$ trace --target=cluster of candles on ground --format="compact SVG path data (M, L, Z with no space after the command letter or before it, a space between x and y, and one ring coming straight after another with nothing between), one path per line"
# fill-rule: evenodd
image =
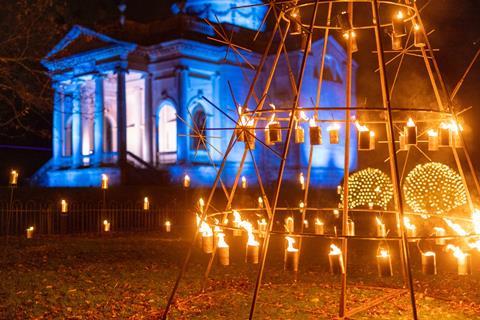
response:
M253 228L252 223L243 219L239 211L233 210L231 224L226 217L221 223L217 218L211 226L197 214L197 225L200 236L199 245L205 253L211 254L216 250L220 264L225 266L229 265L229 246L225 240L225 234L221 226L231 225L233 237L241 237L245 231L248 237L246 245L245 261L248 263L257 264L259 260L259 242L256 237L264 239L268 225L266 219L257 220L257 231ZM380 217L376 217L376 236L382 241L377 250L376 259L379 277L388 277L393 275L392 260L389 249L382 239L387 237L388 233L386 225ZM452 244L447 245L445 228L434 227L434 241L436 245L444 247L445 251L452 251L457 261L457 271L459 275L467 275L472 273L471 255L462 251L460 247ZM298 236L293 235L295 219L289 215L285 220L284 227L286 232L285 243L284 270L298 272L299 256L299 249L297 243ZM338 274L345 272L344 260L341 249L335 244L331 243L328 255L331 273ZM422 272L427 275L437 275L436 253L432 251L421 251ZM409 242L418 242L417 228L407 216L403 220ZM325 223L320 219L315 217L314 230L315 235L325 235ZM457 233L464 236L469 235L464 229L447 218L443 218L447 225ZM480 211L476 211L473 216L476 234L480 234ZM349 219L347 225L347 236L355 236L355 222ZM470 248L480 248L480 239L475 242L469 244ZM307 219L303 223L306 228L310 227ZM339 215L338 209L334 214ZM334 229L336 235L336 226Z
M459 132L463 130L462 126L455 121L447 121L441 122L437 129L431 129L427 131L428 137L428 151L437 151L441 147L448 147L453 146L458 147L462 147L461 138ZM295 143L300 144L305 142L305 130L299 123L304 122L309 122L309 131L310 145L314 146L323 144L322 129L317 123L318 121L314 118L308 118L302 110L297 118L296 116L294 133ZM418 130L416 125L412 118L409 118L399 136L399 145L400 150L406 150L413 145L417 145L418 139ZM359 122L355 120L355 124L358 131L358 150L363 151L375 150L376 138L375 132ZM275 111L271 117L265 128L265 139L267 145L274 145L282 142L282 127L275 117ZM253 122L245 120L245 115L241 114L240 119L237 125L236 133L238 141L242 141L246 142L245 136L248 135L243 131L248 130L253 137L255 133ZM329 144L340 144L340 124L336 122L332 122L327 128L329 140ZM246 181L242 180L242 188L246 188ZM256 141L248 141L250 145ZM275 110L275 106L271 105L272 109Z

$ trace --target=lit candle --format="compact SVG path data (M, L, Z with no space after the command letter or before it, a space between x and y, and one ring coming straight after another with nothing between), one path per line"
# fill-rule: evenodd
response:
M31 226L30 227L26 229L26 235L27 239L32 239L34 234L34 228L35 227Z
M337 187L337 193L339 196L342 192L342 187L343 186L339 185Z
M407 232L407 238L412 238L416 237L416 226L412 224L409 218L410 217L404 217L404 225ZM409 242L414 242L417 240L413 239L408 239Z
M266 234L267 228L267 223L265 219L266 218L262 218L262 220L258 220L257 222L258 226L259 237L262 238L264 238Z
M421 257L422 265L422 273L425 275L435 275L437 274L436 263L436 255L433 251L429 251L427 252L423 252Z
M448 123L442 122L439 127L438 131L439 139L439 146L442 147L447 147L451 145L451 133L450 126Z
M428 132L428 150L431 151L437 151L439 148L439 140L438 133L436 130L430 129Z
M241 179L241 185L242 189L246 189L247 187L247 180L245 176L242 176Z
M333 214L335 218L339 218L340 213L338 209L334 209L333 212Z
M144 197L143 206L143 210L147 211L148 209L149 211L150 205L148 197Z
M318 218L316 218L315 223L315 234L319 235L323 235L324 233L324 225L323 221L322 221Z
M238 110L240 117L240 119L235 130L237 136L237 140L246 142L244 147L254 150L255 148L255 138L254 119L253 117L249 117L243 113L242 107L239 107Z
M321 127L318 127L315 121L315 119L311 118L309 123L310 123L309 129L310 143L312 145L321 145L322 143L322 136Z
M171 223L168 219L166 222L165 220L165 230L167 233L171 232Z
M290 216L285 219L285 228L288 233L293 233L294 231L294 221L293 217Z
M263 208L263 200L261 196L259 196L257 202L258 200L258 206L259 208Z
M368 207L371 211L373 209L374 205L374 203L373 202L369 202L368 205Z
M406 137L404 133L400 133L399 138L399 149L404 151L409 149L407 148L409 147L406 143Z
M358 46L356 38L356 32L352 30L343 33L343 36L349 46L351 43L351 49L352 53L357 52L358 50Z
M451 122L451 123L452 141L454 147L459 148L463 146L462 140L460 134L461 131L463 131L463 127L461 125L454 121Z
M104 190L108 189L108 179L109 179L107 175L106 174L102 174L101 177L101 188Z
M398 11L394 16L392 21L393 29L393 33L397 36L401 37L406 35L406 28L404 20L404 14L402 11Z
M219 264L223 266L228 266L229 264L229 246L225 241L225 234L223 233L218 233L217 238L218 236L217 250Z
M309 227L309 221L306 219L304 219L303 224L304 222L304 226L307 230Z
M392 269L391 258L387 249L381 249L379 253L378 255L377 253L377 263L378 273L380 277L389 277L393 275Z
M289 271L297 272L298 271L299 259L299 252L298 248L296 248L292 245L295 243L295 239L288 236L284 238L287 240L288 247L285 249L284 262L284 270Z
M334 123L328 127L327 130L329 132L329 136L330 144L338 144L339 142L339 131L340 127L339 124L335 123Z
M186 189L188 189L190 187L191 181L190 176L187 174L184 175L183 183L183 187Z
M305 190L305 179L303 174L302 171L299 175L299 181L301 188L301 190Z
M62 199L61 202L61 213L65 214L68 213L68 204L66 200Z
M407 124L404 128L404 132L406 139L405 141L407 145L416 145L417 143L417 128L412 118L409 118L407 122Z
M414 43L415 47L419 47L420 48L425 47L426 44L425 37L421 28L418 24L415 24L414 27Z
M9 184L12 186L16 186L18 183L18 175L19 175L17 170L11 170L10 175Z
M203 220L202 223L201 229L202 235L202 249L204 253L209 254L213 252L213 244L214 240L212 228L206 223Z
M340 249L335 245L331 243L330 247L330 251L328 255L329 259L330 272L333 274L342 274L345 272L342 253Z
M107 221L109 220L104 220L103 222L104 228L104 232L109 232L110 230L110 222Z
M258 264L259 259L259 242L255 240L255 238L252 232L248 232L248 238L246 254L246 262L249 263L254 264Z
M276 143L282 142L282 138L281 127L279 122L275 120L275 112L274 110L270 121L267 125L265 129L266 143L269 145L273 145ZM270 106L275 110L275 107L272 103Z
M201 212L203 213L205 205L205 203L203 199L204 198L200 198L198 202L199 207L200 211Z
M392 50L398 51L403 49L403 41L401 36L397 36L396 34L392 34L391 36L392 44Z
M444 228L438 227L434 227L435 232L435 236L438 237L442 237L446 236L446 231ZM444 238L437 238L435 241L436 245L445 245L446 243L446 239Z
M386 225L377 217L376 216L377 230L377 237L386 237L387 234L386 229Z
M355 225L353 221L354 220L348 219L347 224L347 236L355 236Z
M242 221L241 216L239 212L235 210L232 211L234 218L232 222L233 226L233 236L235 236L237 237L242 235L242 230L240 229Z

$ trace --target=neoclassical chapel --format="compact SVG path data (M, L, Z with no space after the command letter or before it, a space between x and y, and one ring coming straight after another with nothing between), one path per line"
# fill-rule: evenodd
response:
M266 6L251 6L236 10L231 7L244 5L259 4L262 0L188 0L172 6L172 16L166 20L143 23L126 20L123 25L103 33L75 25L42 61L52 80L54 91L52 159L41 168L31 180L36 185L55 187L76 187L99 186L102 174L108 174L110 184L158 184L179 183L187 173L191 178L193 186L210 185L216 171L212 164L218 164L233 132L227 134L213 129L233 127L229 120L206 100L208 100L233 117L237 117L230 87L236 100L241 102L247 92L254 70L226 46L212 40L219 22L224 30L247 43L251 42L258 28L265 34L270 30L261 24L266 12ZM345 55L343 47L333 37L329 42L323 91L320 103L324 106L337 106L345 104ZM343 152L344 144L336 145L322 144L314 160L312 184L318 187L335 187L342 180L344 163ZM284 106L291 101L291 88L286 70L274 78L267 102ZM315 97L320 57L310 58L301 98L301 104L310 104ZM295 144L286 173L287 179L294 180L307 164L307 146ZM274 179L277 162L266 150L258 146L254 154L266 180ZM222 178L228 183L237 169L242 152L240 146L231 153ZM288 47L288 58L293 74L298 70L302 53L299 43L291 42ZM260 61L262 49L241 52L253 67ZM245 177L256 177L249 159L243 169ZM192 128L202 128L207 144L200 143ZM351 170L356 167L356 146L351 146ZM313 48L324 45L321 37L312 43ZM280 63L278 69L287 68L287 63ZM342 114L330 115L341 119ZM311 55L322 51L313 49Z

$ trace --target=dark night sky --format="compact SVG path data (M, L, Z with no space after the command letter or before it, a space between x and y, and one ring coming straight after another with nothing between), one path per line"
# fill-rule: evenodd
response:
M441 50L436 55L449 88L453 87L480 46L480 0L432 0L429 6L423 11L422 16L428 30L435 30L431 37L432 46ZM69 26L75 24L81 24L89 26L100 26L106 22L118 19L117 0L71 0L66 2L67 8L63 23ZM470 143L470 148L475 158L480 158L480 145L473 139L480 133L480 129L476 125L480 118L480 113L477 104L480 99L479 81L480 69L480 63L477 63L471 72L457 98L456 102L462 107L474 107L464 115L466 126L467 138ZM173 0L127 0L127 18L139 21L146 21L165 18L170 14L170 7ZM375 55L360 43L360 50L364 52L354 56L360 65L358 80L358 103L365 101L370 105L378 103L377 97L371 92L376 92L371 85L370 81L375 65ZM30 135L16 144L39 146L45 146L51 143ZM411 95L416 98L421 95L416 85L411 85L411 89L407 87L401 90L404 99L408 99ZM427 0L418 0L419 7ZM51 48L45 48L46 54ZM479 168L480 161L476 161Z

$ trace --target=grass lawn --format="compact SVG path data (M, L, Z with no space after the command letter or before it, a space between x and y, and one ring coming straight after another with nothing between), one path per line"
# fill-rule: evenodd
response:
M187 246L185 242L173 235L169 237L159 234L121 234L107 237L41 237L36 239L10 238L6 247L4 237L0 245L0 319L47 318L94 319L116 318L155 319L160 317ZM260 319L334 319L338 306L340 277L329 275L325 255L329 243L305 242L297 283L292 275L283 271L281 241L273 241L267 265L265 277L258 301L256 316ZM204 294L199 292L201 282L207 259L200 251L196 250L172 312L172 319L247 319L258 266L247 265L242 262L242 239L232 239L231 244L231 267L214 266L209 284ZM480 319L480 271L478 257L474 256L474 274L470 276L456 276L454 263L447 255L438 257L439 276L421 276L414 246L412 248L415 284L420 319ZM348 310L353 309L368 301L387 295L393 295L387 301L366 311L353 315L352 319L406 319L410 318L409 296L405 294L394 295L401 284L401 273L394 255L394 278L384 279L377 277L374 255L369 254L371 247L354 243L349 255Z

